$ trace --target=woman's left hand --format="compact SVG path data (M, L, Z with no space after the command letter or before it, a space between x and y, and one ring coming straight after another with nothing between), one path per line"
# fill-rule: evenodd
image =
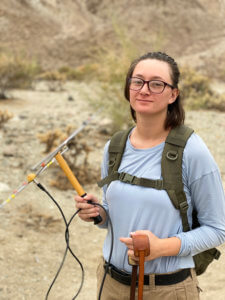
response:
M122 242L127 246L128 250L128 256L134 260L136 261L140 260L134 254L134 252L132 236L136 234L145 234L147 235L149 239L150 249L150 255L146 257L145 256L145 261L150 261L162 256L174 256L178 254L180 249L181 243L180 239L176 237L174 237L162 239L159 238L150 231L146 230L140 230L138 231L130 233L131 237L125 238L127 237L121 237L120 240Z
M121 237L120 240L122 242L128 247L128 256L133 259L133 260L138 261L138 257L134 256L134 252L132 236L136 235L140 234L144 234L148 236L150 245L150 255L146 257L145 256L145 261L156 259L157 257L161 256L160 253L160 239L151 232L147 230L138 230L140 231L133 232L130 234L131 236L130 238Z

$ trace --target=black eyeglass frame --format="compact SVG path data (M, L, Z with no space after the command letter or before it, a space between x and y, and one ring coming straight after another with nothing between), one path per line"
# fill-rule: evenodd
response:
M154 94L159 94L163 93L164 89L165 91L166 86L168 86L173 89L175 88L175 87L169 84L168 83L161 80L157 80L155 79L147 81L142 79L143 78L136 77L133 77L129 78L129 89L132 90L136 91L140 91L147 82L147 86L150 92ZM160 93L156 93L152 91L149 85L149 82L153 82L151 81L155 81L162 82L164 84L164 88L163 89ZM143 82L142 86L138 89L134 89L136 90L130 88L131 80L131 79L135 78L142 81Z

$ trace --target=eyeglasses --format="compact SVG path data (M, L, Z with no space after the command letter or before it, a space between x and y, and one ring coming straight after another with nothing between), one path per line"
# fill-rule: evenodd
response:
M131 77L129 80L129 84L131 85L128 87L132 90L137 91L141 90L145 84L146 82L149 90L149 91L155 94L161 94L164 90L166 86L168 86L172 88L172 89L175 88L171 85L163 81L159 80L152 80L146 81L140 78L136 77Z

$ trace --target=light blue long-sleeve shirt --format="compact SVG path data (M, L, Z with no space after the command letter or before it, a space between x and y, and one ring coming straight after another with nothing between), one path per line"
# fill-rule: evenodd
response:
M109 213L112 223L114 231L114 248L111 263L120 269L131 272L131 267L128 263L127 253L127 249L125 245L119 241L119 237L129 237L131 232L138 230L149 230L160 238L166 238L174 236L178 237L181 241L181 247L178 256L164 257L160 257L154 260L145 263L145 273L165 273L175 271L179 269L194 267L194 264L192 256L207 249L215 247L225 242L225 200L223 187L219 170L212 156L204 143L199 136L194 133L189 139L184 150L183 160L182 164L184 189L189 207L188 210L188 219L191 227L192 221L192 211L194 206L198 212L198 219L201 226L188 232L183 232L181 219L179 210L175 209L166 192L167 191L132 185L118 181L114 181L107 187L103 187L103 205ZM161 162L162 154L165 143L162 143L154 147L146 149L137 149L132 146L128 137L122 160L119 168L119 172L125 172L138 177L142 177L152 179L161 179ZM108 260L111 242L111 237L110 230L108 230L103 249L104 260ZM102 168L102 179L108 174L108 142L105 147ZM101 228L108 228L109 224L107 222Z

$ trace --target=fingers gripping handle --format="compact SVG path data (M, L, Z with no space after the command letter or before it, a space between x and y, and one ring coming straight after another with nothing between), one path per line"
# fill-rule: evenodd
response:
M139 258L139 271L138 290L138 300L142 300L143 299L143 295L144 275L144 267L145 257L149 255L150 255L150 245L148 236L144 234L138 234L132 236L134 251L134 255ZM135 296L135 285L133 283L134 287L131 287L131 291L130 298L131 299L133 300ZM138 268L134 265L136 264L133 260L129 260L129 263L133 265L133 268L137 273L136 268Z
M134 255L137 257L139 257L139 251L143 251L144 252L144 256L146 256L150 255L150 246L148 236L145 234L140 234L136 235L133 235L132 237L134 249ZM128 257L128 261L130 265L137 265L137 262L130 257Z
M146 256L150 255L150 248L149 239L147 235L145 234L136 234L132 236L134 249L134 254L137 258L139 255L140 250L142 253L143 251L144 256Z
M60 153L57 153L55 157L59 165L64 172L67 177L74 188L77 192L79 196L84 197L86 196L86 193L80 184L77 179L74 175L67 163L64 159ZM101 222L102 220L101 216L100 215L96 217L91 218L94 220L94 224L97 224Z

